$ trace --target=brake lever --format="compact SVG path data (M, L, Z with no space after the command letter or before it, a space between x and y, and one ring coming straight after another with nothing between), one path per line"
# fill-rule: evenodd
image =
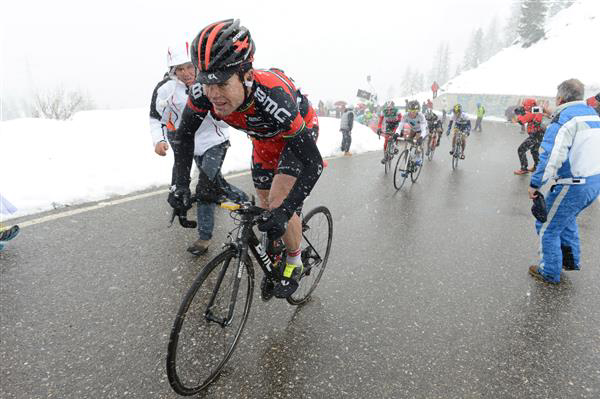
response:
M187 211L185 211L182 215L178 210L174 209L173 208L168 226L169 229L172 226L175 218L177 216L180 225L185 228L195 228L197 227L197 223L196 221L192 221L187 219Z

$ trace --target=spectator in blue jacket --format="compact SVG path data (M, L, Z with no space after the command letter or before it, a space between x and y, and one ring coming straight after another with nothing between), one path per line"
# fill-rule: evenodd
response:
M600 191L600 127L600 118L593 108L583 102L584 86L578 79L570 79L559 84L556 99L557 108L553 115L552 122L546 130L541 146L540 161L530 181L529 198L534 199L543 185L550 181L552 185L546 196L547 218L544 223L536 221L536 227L540 240L540 263L529 267L529 273L535 277L550 283L559 283L561 270L580 270L580 249L578 229L576 219L580 212L598 198Z

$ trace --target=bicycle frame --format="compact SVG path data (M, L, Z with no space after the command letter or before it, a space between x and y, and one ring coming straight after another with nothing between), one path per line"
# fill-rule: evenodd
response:
M205 313L205 318L209 321L215 322L224 327L228 326L232 322L237 300L237 295L241 281L245 265L243 261L248 255L249 250L260 267L267 276L272 279L278 278L273 268L273 261L267 252L267 236L264 232L262 243L255 234L252 228L260 216L256 215L258 208L238 205L232 206L229 204L221 204L221 207L234 211L241 209L243 210L237 213L241 216L239 227L233 230L229 233L229 238L236 229L239 229L235 240L224 245L236 251L237 255L236 270L237 268L236 276L232 290L228 313L227 317L223 319L214 316L211 310L220 288L229 264L223 267L220 272ZM317 255L318 259L322 259L304 233L306 228L303 221L302 226L302 236L314 253Z
M466 135L467 134L457 128L453 128L453 132L455 136L455 143L454 147L460 147L460 150L462 154L464 139ZM460 154L457 155L456 153L452 155L455 156L460 156Z

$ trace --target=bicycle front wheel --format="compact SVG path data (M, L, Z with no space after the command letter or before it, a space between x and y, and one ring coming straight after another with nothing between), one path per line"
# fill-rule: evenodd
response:
M460 157L461 146L460 141L458 138L454 147L454 151L452 157L452 168L453 170L457 168Z
M393 155L394 157L394 152L393 152L391 140L389 141L386 150L385 154L386 158L386 161L384 165L385 169L385 174L386 174L391 170Z
M411 179L412 182L415 183L420 175L423 164L423 162L421 158L421 164L419 165L417 165L416 161L412 161L412 166L410 175ZM422 157L422 153L421 156Z
M167 354L167 375L172 388L179 394L185 396L194 395L207 387L219 374L235 349L248 317L251 304L254 285L254 273L249 256L242 264L241 279L237 280L239 261L237 250L227 249L210 261L199 274L188 291L179 309L171 332Z
M428 155L427 157L429 161L432 161L435 150L437 145L436 145L437 143L435 139L430 139L428 143Z
M394 174L394 187L399 191L404 184L408 176L409 171L408 170L409 151L410 150L406 149L399 155Z
M303 275L296 290L287 300L291 305L299 305L307 301L317 286L324 272L330 252L333 234L333 223L330 211L325 206L319 206L308 212L304 217L302 223L303 248L301 256L304 267Z

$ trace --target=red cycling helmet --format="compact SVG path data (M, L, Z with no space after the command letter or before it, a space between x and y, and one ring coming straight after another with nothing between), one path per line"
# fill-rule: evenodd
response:
M217 84L225 82L236 72L250 70L255 50L255 46L248 29L240 25L240 20L230 20L219 21L209 25L200 31L192 43L191 50L191 61L198 70L197 80L204 84Z

